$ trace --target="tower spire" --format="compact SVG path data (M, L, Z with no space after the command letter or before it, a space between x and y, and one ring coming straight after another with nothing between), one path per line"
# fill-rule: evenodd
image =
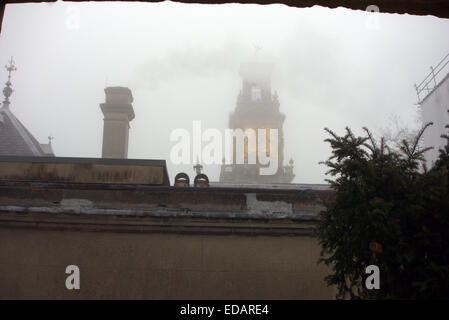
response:
M263 48L262 46L257 44L253 44L254 48L254 56L257 57L259 53Z
M10 103L9 98L13 92L14 91L11 87L11 81L10 83L11 78L11 74L12 72L17 70L17 69L14 63L14 62L12 55L9 61L9 65L5 65L5 67L8 72L8 81L4 84L6 84L6 86L3 90L3 95L4 93L5 98L3 102L3 106L8 107Z

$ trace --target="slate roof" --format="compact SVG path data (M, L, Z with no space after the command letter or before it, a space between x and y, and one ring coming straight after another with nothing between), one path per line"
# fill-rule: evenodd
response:
M32 156L54 156L52 149L50 144L40 144L21 122L16 118L7 105L0 108L0 155Z
M43 151L45 156L54 156L54 153L52 147L50 143L46 143L48 144L40 144L41 148Z

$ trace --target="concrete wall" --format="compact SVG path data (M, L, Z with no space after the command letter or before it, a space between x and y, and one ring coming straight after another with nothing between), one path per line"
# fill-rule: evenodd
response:
M155 234L95 232L52 231L0 228L0 299L330 299L334 298L334 291L328 288L323 280L327 270L324 266L316 266L319 250L316 240L309 236L258 236ZM65 268L73 263L80 268L80 290L68 290L65 286Z
M327 267L317 264L321 248L312 234L317 222L317 213L323 209L322 201L333 195L329 190L269 190L242 188L189 188L101 183L89 184L60 182L0 181L0 299L250 299L331 299L335 297L335 290L326 286L323 278L330 272ZM68 265L78 265L81 273L81 290L67 290L64 284L68 275L64 271Z
M85 183L106 183L129 184L160 185L169 185L169 180L167 172L165 160L115 159L83 158L53 157L0 156L0 181L4 180L33 181L51 181Z

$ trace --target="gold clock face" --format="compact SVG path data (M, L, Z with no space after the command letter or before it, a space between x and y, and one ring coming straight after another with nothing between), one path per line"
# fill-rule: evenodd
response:
M248 130L253 129L256 134L256 139L250 143L248 137L244 137L244 146L245 162L247 162L249 156L257 156L258 151L259 152L265 152L266 156L270 156L271 144L271 132L272 128L253 128L247 127L243 130ZM261 129L265 131L265 144L259 145L258 139L258 135L259 135L258 129Z

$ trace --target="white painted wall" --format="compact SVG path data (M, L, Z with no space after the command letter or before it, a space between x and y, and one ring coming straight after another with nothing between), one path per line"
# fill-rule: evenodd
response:
M429 127L424 134L423 139L425 148L433 145L434 149L427 152L425 156L429 169L432 166L438 157L439 153L439 149L443 147L446 142L446 140L440 137L442 133L447 133L447 130L444 125L449 124L449 73L439 84L433 92L422 101L421 106L421 110L423 118L423 123L434 122L433 126Z

